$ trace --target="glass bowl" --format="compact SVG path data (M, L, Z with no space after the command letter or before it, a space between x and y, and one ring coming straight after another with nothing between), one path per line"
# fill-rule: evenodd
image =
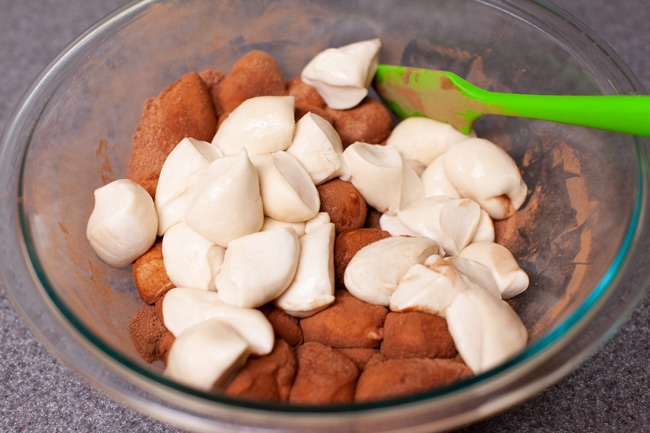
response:
M127 331L130 318L142 306L128 269L116 270L98 260L85 238L85 225L92 209L94 189L126 174L131 142L144 102L188 71L212 68L226 72L241 55L255 48L272 53L288 78L298 75L307 61L322 49L376 36L382 38L381 62L451 70L490 90L545 94L643 94L638 83L616 57L559 10L538 2L448 0L396 2L386 1L182 1L143 1L119 10L88 31L58 57L31 88L7 128L0 149L1 276L10 296L38 337L52 352L104 392L166 422L197 430L411 432L447 429L470 423L510 407L563 377L614 331L647 289L649 272L642 252L648 251L648 139L577 127L511 118L482 118L476 125L477 133L499 143L517 160L532 194L520 213L496 225L499 238L512 250L531 278L531 288L511 301L530 332L530 343L522 353L491 371L443 388L403 398L363 404L304 407L246 401L192 390L162 378L162 366L143 362L132 345Z

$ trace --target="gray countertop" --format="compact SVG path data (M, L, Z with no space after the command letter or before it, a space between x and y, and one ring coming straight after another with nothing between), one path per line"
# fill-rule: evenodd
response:
M467 428L463 432L621 432L650 431L650 320L650 295L646 297L617 334L575 371L555 385L504 413ZM53 358L33 336L15 312L6 296L5 288L0 285L0 432L132 432L178 432L175 428L148 418L90 387L72 371ZM4 129L21 96L43 68L71 41L93 23L125 2L121 0L0 0L0 131ZM593 30L616 51L646 88L650 90L650 4L645 0L557 0L556 4L568 11Z

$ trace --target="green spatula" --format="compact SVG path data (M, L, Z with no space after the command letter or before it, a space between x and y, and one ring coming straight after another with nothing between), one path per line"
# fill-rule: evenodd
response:
M399 117L424 116L448 123L464 133L469 133L475 120L482 115L489 114L528 118L565 123L642 136L650 136L650 96L625 95L619 96L565 96L514 94L491 92L480 88L470 83L451 72L386 65L379 65L374 80L374 86L378 94Z

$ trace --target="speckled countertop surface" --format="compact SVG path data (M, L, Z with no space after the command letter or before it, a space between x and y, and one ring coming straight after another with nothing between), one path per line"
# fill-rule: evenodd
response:
M469 432L650 432L650 295L646 297L619 332L579 368L555 385L508 411L463 430ZM0 432L176 432L180 430L144 416L90 387L72 371L53 358L33 336L7 299L5 286L0 286ZM121 0L0 0L0 130L4 129L21 96L43 68L71 41L93 23L125 2ZM646 89L650 89L650 6L646 0L557 0L556 4L575 16L609 44L627 64Z

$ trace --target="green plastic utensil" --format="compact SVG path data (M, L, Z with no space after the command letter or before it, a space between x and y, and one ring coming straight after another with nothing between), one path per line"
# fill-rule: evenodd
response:
M641 136L650 136L650 96L631 95L611 96L565 96L500 93L488 91L480 88L451 72L380 64L374 79L374 86L378 94L399 117L424 116L448 123L467 135L471 130L473 122L482 115L491 114L536 119L577 125Z

